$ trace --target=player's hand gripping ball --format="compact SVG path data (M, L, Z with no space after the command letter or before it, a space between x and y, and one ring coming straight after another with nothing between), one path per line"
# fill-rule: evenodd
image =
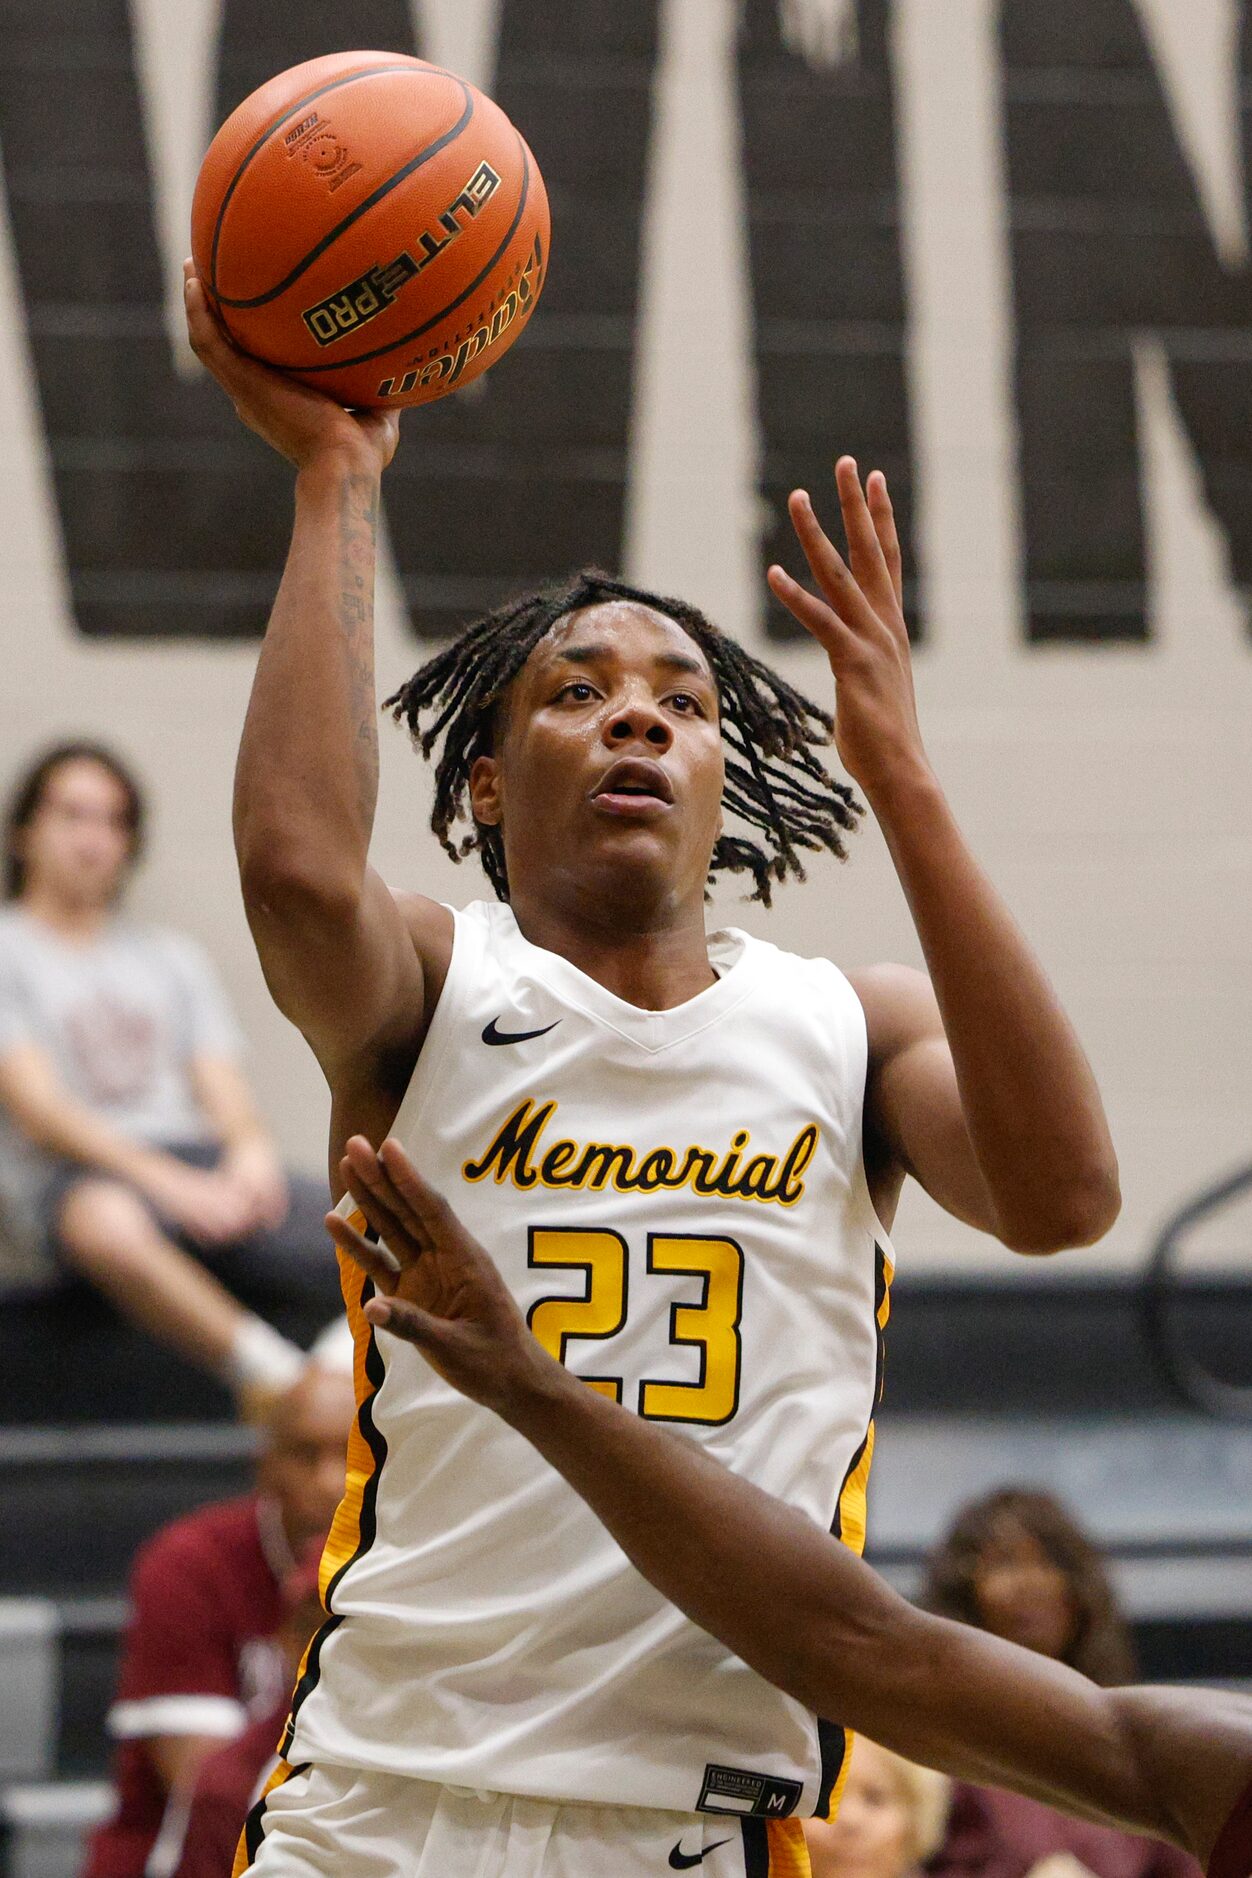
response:
M546 273L550 228L547 195L535 160L509 119L490 99L454 74L415 58L377 51L330 55L293 67L253 92L221 126L202 163L192 207L192 248L198 276L227 331L242 350L355 408L426 403L472 381L496 362L519 335L535 306Z

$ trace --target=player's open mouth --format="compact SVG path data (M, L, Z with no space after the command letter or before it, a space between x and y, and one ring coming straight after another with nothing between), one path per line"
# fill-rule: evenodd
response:
M661 765L646 759L626 758L611 766L592 794L592 806L603 813L632 818L652 818L669 810L673 805L673 790L668 776Z

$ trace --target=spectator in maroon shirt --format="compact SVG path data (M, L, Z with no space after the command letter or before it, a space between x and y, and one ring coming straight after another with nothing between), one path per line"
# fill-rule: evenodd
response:
M930 1610L988 1631L1067 1664L1107 1687L1136 1680L1135 1650L1102 1559L1084 1532L1051 1494L1023 1489L1001 1489L965 1507L930 1560L924 1601ZM1171 1878L1199 1878L1199 1868L1176 1848L1103 1826L1076 1821L1040 1803L996 1789L957 1784L946 1839L928 1869L937 1878Z
M207 1753L242 1733L252 1719L270 1716L291 1691L289 1664L274 1638L283 1619L282 1584L308 1546L325 1536L344 1488L347 1435L355 1407L351 1378L344 1369L312 1362L272 1406L254 1494L200 1509L159 1531L136 1556L131 1583L132 1611L109 1729L119 1744L115 1762L116 1812L92 1840L83 1878L158 1878L174 1864L181 1834L155 1851L171 1793L188 1794Z
M238 1738L211 1752L202 1765L184 1819L181 1848L173 1878L229 1878L243 1825L250 1807L277 1762L277 1747L289 1707L289 1692L269 1713L252 1722ZM305 1649L324 1616L319 1593L320 1544L315 1543L287 1576L282 1586L283 1619L275 1638L286 1667L286 1691L293 1687Z

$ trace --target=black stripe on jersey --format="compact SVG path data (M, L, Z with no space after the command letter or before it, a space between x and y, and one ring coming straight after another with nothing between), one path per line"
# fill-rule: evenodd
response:
M771 1860L768 1839L767 1823L763 1820L749 1818L742 1821L745 1878L769 1878Z
M834 1791L842 1772L849 1745L848 1732L840 1725L818 1716L817 1724L820 1765L820 1787L813 1816L822 1820L829 1816Z
M334 1594L346 1573L373 1545L377 1530L377 1496L381 1475L388 1451L386 1439L374 1423L373 1403L385 1377L385 1365L377 1344L376 1332L371 1329L364 1362L365 1376L371 1387L358 1412L358 1427L374 1461L373 1470L364 1488L359 1519L359 1535L356 1549L334 1574L327 1586L325 1604L328 1611L333 1611ZM365 1279L358 1304L361 1310L376 1295L372 1280Z
M307 1772L312 1763L304 1763L290 1768L284 1780L275 1787L265 1791L249 1812L244 1824L243 1833L249 1868L254 1864L261 1848L264 1836L263 1827L263 1818L269 1798L296 1775Z
M834 1791L843 1768L849 1746L847 1730L819 1716L817 1724L821 1775L815 1816L822 1819L828 1816ZM882 1321L883 1309L888 1293L885 1253L875 1241L874 1319L876 1336L876 1351L873 1402L876 1408L881 1400L884 1380L885 1352L885 1334ZM835 1513L830 1530L835 1539L842 1539L843 1498L849 1482L862 1463L873 1425L872 1414L871 1421L847 1468L837 1499Z
M374 1424L373 1402L385 1376L385 1366L377 1345L375 1332L371 1330L365 1356L365 1374L372 1387L358 1410L358 1429L373 1458L374 1466L363 1490L356 1547L328 1582L324 1603L328 1613L328 1619L318 1630L310 1646L304 1672L295 1690L290 1713L284 1733L281 1751L286 1756L293 1741L295 1723L301 1706L315 1687L320 1675L320 1656L326 1642L343 1621L343 1614L333 1612L333 1596L345 1574L373 1545L377 1529L376 1502L379 1482L388 1451L386 1439ZM361 1309L376 1294L372 1280L363 1280L359 1303ZM378 1235L372 1231L366 1236L375 1241Z
M820 1761L820 1785L814 1816L823 1819L829 1815L833 1792L843 1768L849 1744L847 1731L840 1725L818 1716L817 1726ZM861 1464L869 1438L868 1428L848 1465L840 1489L830 1530L835 1539L842 1539L842 1520L843 1498L849 1482Z
M876 1331L876 1364L874 1398L875 1408L882 1402L885 1378L885 1332L884 1309L888 1296L888 1284L886 1272L886 1257L881 1247L875 1241L875 1283L874 1316Z

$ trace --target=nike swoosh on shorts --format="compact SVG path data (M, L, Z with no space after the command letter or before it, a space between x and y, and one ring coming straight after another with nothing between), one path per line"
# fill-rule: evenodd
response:
M723 1845L730 1843L729 1838L719 1841L695 1854L685 1854L682 1849L681 1840L671 1849L668 1861L670 1868L674 1870L685 1870L700 1866L708 1855Z

